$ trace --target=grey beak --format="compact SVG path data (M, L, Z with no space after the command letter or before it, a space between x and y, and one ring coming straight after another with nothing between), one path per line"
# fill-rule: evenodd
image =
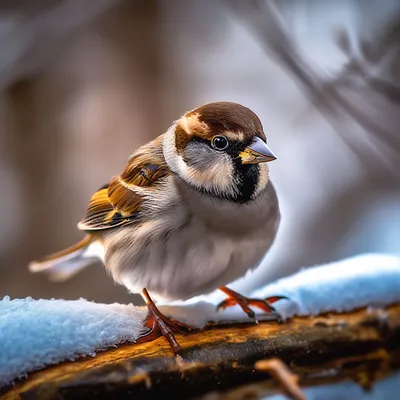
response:
M264 141L258 137L255 137L253 143L245 149L245 151L240 154L243 164L253 164L265 162L269 162L274 160L277 158L272 152Z

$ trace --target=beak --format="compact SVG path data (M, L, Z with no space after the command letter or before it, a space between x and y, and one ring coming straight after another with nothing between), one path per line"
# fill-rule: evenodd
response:
M255 137L253 143L249 146L242 152L241 151L240 156L243 164L255 164L272 161L276 159L276 156L272 152L267 145L261 138Z

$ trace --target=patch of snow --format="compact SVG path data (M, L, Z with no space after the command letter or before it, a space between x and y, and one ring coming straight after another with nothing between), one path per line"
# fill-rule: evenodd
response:
M81 356L90 355L94 356L96 352L124 342L134 342L145 330L143 323L147 313L146 307L136 307L132 305L108 304L97 304L83 299L74 301L56 300L11 299L6 296L0 303L0 386L7 384L31 371L65 360L73 360ZM285 319L294 315L311 315L331 311L347 311L366 306L384 306L400 301L400 257L375 254L366 254L320 266L306 268L295 274L268 285L252 294L255 298L278 295L285 295L290 300L281 300L274 304L277 310ZM161 311L183 322L202 327L207 321L243 320L247 318L239 307L235 306L222 312L216 313L216 304L224 298L224 293L217 291L209 295L200 297L178 304L160 306Z
M132 342L143 332L143 321L147 314L144 308L131 305L109 304L97 304L83 299L74 301L56 300L35 300L31 298L11 300L6 296L0 303L0 387L16 379L24 376L27 372L39 369L44 366L57 363L66 360L73 360L81 356L89 355L94 356L97 351L105 349L127 341Z

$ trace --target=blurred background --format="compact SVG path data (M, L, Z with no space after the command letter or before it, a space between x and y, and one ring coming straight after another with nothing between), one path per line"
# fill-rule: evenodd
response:
M400 253L400 4L398 0L365 1L339 0L264 1L236 0L0 0L0 296L87 299L106 302L136 302L137 298L112 282L100 264L84 271L68 282L55 284L27 271L28 261L68 246L82 237L75 225L84 215L90 195L114 175L121 172L129 156L136 148L162 133L184 112L206 102L225 100L238 102L253 109L261 118L271 147L279 158L271 166L271 175L281 201L282 225L274 247L257 270L233 286L244 292L307 266L366 252Z

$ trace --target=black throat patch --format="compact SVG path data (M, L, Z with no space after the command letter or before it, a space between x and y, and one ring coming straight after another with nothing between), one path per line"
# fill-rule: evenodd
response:
M253 195L255 192L258 184L260 173L259 164L243 164L239 156L240 152L244 150L246 146L250 144L250 140L245 142L232 142L227 152L231 157L233 165L233 172L237 182L236 189L236 196L231 196L230 200L237 203L245 203L251 200Z
M259 178L260 173L258 164L243 164L239 161L234 160L234 172L238 180L237 189L237 195L232 198L231 200L238 203L245 203L251 200L256 190L258 184Z

